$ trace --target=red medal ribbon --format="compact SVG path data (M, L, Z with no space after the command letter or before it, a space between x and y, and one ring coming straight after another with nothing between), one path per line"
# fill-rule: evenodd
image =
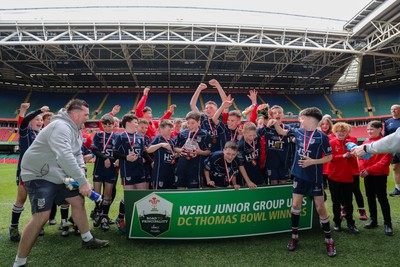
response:
M233 178L233 173L231 177L229 174L227 163L225 159L224 158L224 163L226 172L226 176L227 178L228 184L231 184L231 182Z
M162 136L161 136L164 140L164 141L170 145L171 149L167 149L172 153L173 158L175 155L175 154L169 141L170 139L167 140L167 139Z
M234 136L232 138L232 131L230 131L231 141L235 142L238 130L238 128L236 128Z
M213 127L210 119L208 117L207 121L208 119L208 124L209 124L212 135L216 135L216 131Z
M307 132L305 129L304 136L304 148L303 155L306 156L306 154L312 139L314 134L316 130L313 131L310 136L307 143Z
M127 136L129 144L130 144L131 151L133 151L134 146L136 142L135 132L134 134L133 132L133 142L131 142L129 135L126 131L124 131Z
M113 132L111 133L106 143L106 140L105 142L106 137L106 133L104 131L103 133L103 153L104 153L113 135ZM129 137L128 135L128 139L129 141Z

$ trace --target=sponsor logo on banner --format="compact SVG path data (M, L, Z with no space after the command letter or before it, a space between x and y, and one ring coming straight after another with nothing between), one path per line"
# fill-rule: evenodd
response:
M141 230L150 234L155 237L160 235L168 231L170 227L172 209L174 204L168 201L154 193L152 193L145 197L135 203L134 215L139 217L140 226Z

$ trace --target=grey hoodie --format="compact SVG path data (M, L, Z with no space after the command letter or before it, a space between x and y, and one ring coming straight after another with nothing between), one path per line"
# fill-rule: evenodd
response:
M61 109L57 115L53 116L52 122L39 132L35 140L25 153L21 165L21 176L23 181L42 179L49 181L56 184L62 184L65 177L68 176L73 178L81 185L88 182L81 168L85 167L81 150L82 142L82 134L65 109Z

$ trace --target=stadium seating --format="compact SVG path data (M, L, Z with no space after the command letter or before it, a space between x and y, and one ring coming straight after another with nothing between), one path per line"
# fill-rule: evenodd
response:
M121 110L120 111L117 115L118 118L122 118L123 115L129 113L132 109L134 105L138 93L134 92L136 93L110 93L102 108L102 112L100 116L97 116L97 119L100 119L101 115L103 115L111 111L112 109L115 105L119 105L121 106Z
M317 107L321 110L323 114L329 114L333 117L330 106L326 99L325 99L323 95L319 94L314 94L308 95L299 94L295 95L289 95L290 99L293 101L302 109L309 107Z
M71 93L59 93L37 92L33 92L28 100L30 104L30 108L29 108L28 112L31 111L36 110L40 108L45 105L49 107L51 112L56 112L60 109L64 107L68 102L75 94Z
M374 116L385 115L390 114L390 107L394 104L400 104L400 101L399 86L393 86L393 87L374 89L368 90L369 97L371 102L371 107L375 107L375 111L373 113Z
M0 130L0 142L7 142L11 135L13 131L11 128L3 128L1 129Z
M268 103L271 108L273 105L277 105L281 106L284 110L284 113L287 114L287 112L291 112L296 115L300 111L282 94L265 94L259 93L259 97L261 97L264 101L264 102ZM258 102L260 104L261 104L259 100Z
M171 104L175 104L177 105L177 109L176 107L173 117L176 118L184 118L186 115L190 110L190 100L193 94L185 93L171 93ZM197 104L198 107L201 111L201 107L200 104Z
M331 101L336 108L342 111L341 117L345 118L360 117L368 116L368 113L363 110L367 106L364 94L364 92L346 92L344 93L334 93L328 96Z
M14 112L20 107L20 105L25 99L28 93L23 91L11 90L3 90L1 91L0 100L0 118L14 118L18 115Z

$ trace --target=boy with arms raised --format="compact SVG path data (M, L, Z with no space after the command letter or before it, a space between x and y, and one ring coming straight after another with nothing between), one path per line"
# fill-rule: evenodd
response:
M213 101L209 101L205 103L205 109L202 111L205 112L201 114L201 129L205 130L210 135L211 139L211 150L212 152L221 150L224 147L221 144L221 137L217 133L216 126L213 120L213 116L218 109L218 105ZM190 107L192 111L200 112L196 105L196 104L201 92L207 88L207 84L201 83L196 90L190 101ZM217 80L213 79L209 81L210 85L216 88L220 96L222 101L226 101L227 97L221 86ZM227 114L224 112L222 120L225 121L227 120Z
M294 176L293 187L293 196L291 212L292 214L292 237L286 248L290 251L296 250L299 241L298 236L298 227L300 219L300 215L301 207L304 195L309 195L313 198L325 236L326 250L329 257L336 256L336 251L331 234L329 219L329 215L325 206L323 192L323 185L322 164L329 162L332 158L332 153L328 138L323 132L317 129L318 124L322 117L321 110L314 107L303 109L299 114L300 128L294 131L296 143L296 152L292 168L292 175ZM275 123L275 128L280 135L287 135L289 131L281 128L279 123Z

